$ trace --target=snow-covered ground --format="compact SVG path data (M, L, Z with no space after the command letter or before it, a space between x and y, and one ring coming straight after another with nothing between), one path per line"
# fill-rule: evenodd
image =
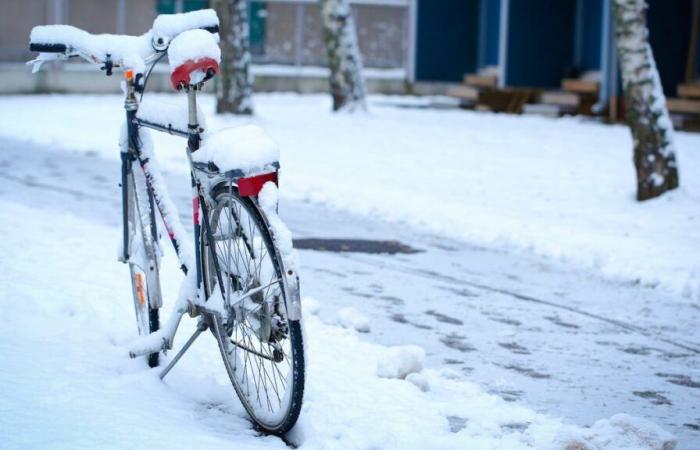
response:
M554 119L456 111L421 110L421 100L375 96L369 115L339 116L331 114L328 96L304 96L279 94L256 96L256 119L210 118L211 130L252 120L264 126L282 148L283 195L290 199L311 201L357 214L370 215L480 245L505 249L522 249L596 270L608 277L669 289L696 301L700 298L700 255L692 249L700 248L700 176L700 134L676 133L682 188L659 199L643 203L634 202L635 187L630 134L625 126L604 126L574 118ZM114 145L123 115L120 96L27 96L0 98L0 135L74 149L96 151L108 158L118 158ZM160 159L170 170L187 170L179 139L159 134L155 142L165 147ZM184 95L152 95L155 100L184 103ZM200 101L205 112L213 111L213 97ZM386 103L401 103L405 108L392 107Z
M565 448L574 441L587 442L590 448L657 448L668 435L649 424L624 415L597 422L623 411L652 420L678 435L681 448L693 449L700 423L698 386L700 339L696 325L700 312L668 269L660 287L605 282L599 276L608 266L567 255L575 246L550 231L558 221L593 240L597 224L612 234L625 228L648 246L637 251L668 253L647 239L655 228L674 221L665 216L634 226L624 221L645 218L632 200L633 177L621 175L630 185L622 187L610 166L629 171L629 159L613 143L629 147L624 129L564 121L404 109L375 105L369 117L331 116L325 97L258 96L259 119L281 144L284 168L282 213L298 236L398 238L426 252L396 257L302 252L302 270L305 305L310 364L307 396L300 423L289 440L302 448ZM212 339L201 339L163 384L139 361L127 360L125 347L134 331L126 269L115 261L118 221L116 138L122 114L118 97L0 97L0 192L2 247L0 262L0 301L5 313L0 319L0 403L0 438L8 448L95 448L284 447L279 439L255 435L226 380ZM566 187L560 170L525 183L524 177L558 164L542 156L562 156L559 147L579 138L591 142L594 138L617 159L601 167L597 179L610 182L622 193L624 208L605 221L598 217L575 223L582 215L564 201L564 190L583 191L581 186ZM698 242L686 219L658 239L678 250L676 266L690 274L698 266L688 250ZM682 219L694 209L692 180L684 189L646 207ZM175 183L183 172L182 141L166 136L155 141L168 147L159 152ZM575 165L570 158L557 158L579 184L603 155L598 147ZM520 242L531 235L515 225L526 218L547 229L537 231L565 249L555 254L535 242ZM692 169L694 135L680 135L682 176ZM618 249L612 239L585 250L621 264L632 257L605 253ZM607 200L597 208L600 216L612 213L614 204L604 188L589 183L587 190ZM174 298L179 278L170 254L165 290ZM561 139L540 150L527 143L547 130ZM506 140L532 152L530 166L514 146L499 152L498 142ZM477 230L461 229L478 220L463 215L462 208L485 220ZM189 191L182 177L176 201L185 206ZM528 210L531 194L533 206L549 198L552 211ZM491 237L497 217L513 226ZM395 350L384 345L418 345L426 350ZM492 144L470 153L475 138ZM546 259L513 250L520 247L547 255ZM82 135L76 123L95 124ZM496 189L471 198L488 184ZM213 119L215 127L237 119ZM590 204L582 198L568 198L577 205ZM385 378L414 371L404 379ZM524 181L514 192L514 178ZM613 274L629 281L628 272ZM488 247L481 250L459 240ZM561 127L577 138L562 136ZM458 239L437 238L439 232Z

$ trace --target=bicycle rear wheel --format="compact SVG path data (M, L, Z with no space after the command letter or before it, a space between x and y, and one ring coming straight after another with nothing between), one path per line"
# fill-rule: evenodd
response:
M132 165L128 178L128 208L129 244L128 254L134 304L139 335L147 335L159 329L159 308L162 304L159 277L159 262L157 242L157 231L153 199L149 192L143 172L139 165ZM149 367L156 367L159 363L159 353L153 353L148 356Z
M301 321L288 320L285 291L282 281L282 266L271 234L257 206L248 198L239 196L232 185L215 192L209 218L219 270L217 275L212 252L203 236L203 254L204 284L209 300L221 295L218 278L224 283L223 303L227 313L220 317L214 315L212 330L218 343L231 382L244 407L257 426L266 432L279 435L286 433L297 421L301 408L304 386L304 357Z

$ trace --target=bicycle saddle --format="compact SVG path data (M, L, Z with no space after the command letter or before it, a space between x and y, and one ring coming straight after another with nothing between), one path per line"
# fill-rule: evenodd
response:
M201 29L184 31L172 40L168 49L168 55L171 72L171 82L174 89L179 90L184 87L201 83L210 79L218 72L221 53L218 43L218 36Z

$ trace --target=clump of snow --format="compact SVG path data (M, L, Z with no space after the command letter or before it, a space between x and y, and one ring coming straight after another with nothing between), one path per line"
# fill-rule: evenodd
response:
M137 112L137 118L154 124L184 132L188 132L188 106L183 95L180 99L181 101L177 103L164 101L150 96L144 96L143 101L140 102ZM198 105L197 112L197 117L200 128L206 129L206 122L204 113Z
M317 315L320 310L320 303L313 298L309 297L305 297L301 299L302 304L302 308L305 315Z
M278 194L277 186L272 182L266 182L258 195L258 202L266 217L272 231L274 241L283 260L285 269L290 270L298 275L299 261L298 255L293 246L292 233L277 214Z
M376 373L379 377L386 378L390 378L405 379L409 374L419 372L423 369L423 363L425 356L425 351L420 347L413 345L387 347L380 356L377 365Z
M555 438L556 443L567 450L640 450L644 449L663 450L672 450L676 448L677 442L675 437L652 422L645 419L620 413L615 415L609 419L598 420L588 429L563 428Z
M258 195L258 202L261 207L264 211L276 211L278 206L279 198L279 193L276 185L272 182L268 182L263 185L261 190Z
M178 34L171 42L168 49L168 58L171 71L175 71L182 64L189 60L196 61L203 58L210 58L219 63L221 59L221 51L218 44L218 35L215 35L205 30L197 29L192 29Z
M269 166L279 160L279 150L276 144L259 126L251 125L245 125L236 127L222 129L205 135L200 149L192 155L195 162L214 162L219 169L223 172L234 170L240 170L246 173L269 171Z
M368 317L359 312L358 310L352 307L346 307L341 309L337 313L337 323L345 328L352 329L362 333L366 333L370 332L370 323Z
M632 450L640 448L646 448L662 450L673 450L677 443L675 437L655 424L645 419L624 414L617 414L609 419L597 421L587 433L591 442L599 448L623 450Z
M214 27L219 25L219 21L216 12L212 9L203 9L200 10L177 14L161 14L157 16L153 23L152 31L155 36L166 37L173 37L187 30L191 30L201 28Z
M427 378L423 374L414 372L407 375L405 379L407 381L419 388L423 392L428 392L430 389L430 385Z
M439 372L441 377L442 377L449 380L457 380L462 378L461 374L460 373L453 369L447 368L442 368Z

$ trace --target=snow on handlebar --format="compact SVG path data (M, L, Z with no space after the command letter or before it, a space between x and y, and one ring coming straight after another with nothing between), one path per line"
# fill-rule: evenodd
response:
M73 57L80 57L92 63L104 65L109 73L112 67L121 67L143 72L146 64L152 61L165 51L172 39L184 31L196 29L203 29L213 33L218 33L219 20L214 10L206 9L180 14L164 14L157 16L151 29L141 36L136 36L105 34L92 34L70 25L47 25L33 27L30 36L30 50L39 52L38 58L27 63L34 65L33 72L38 71L43 63L52 60L63 60Z

